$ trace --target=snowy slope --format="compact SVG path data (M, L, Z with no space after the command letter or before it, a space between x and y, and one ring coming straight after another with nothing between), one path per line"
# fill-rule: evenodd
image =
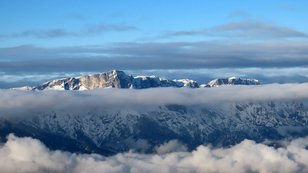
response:
M215 79L211 81L210 81L208 85L211 87L216 87L222 85L260 85L260 82L258 80L254 79L239 78L235 77L230 77L228 78L221 78Z
M10 131L22 136L31 136L38 138L51 148L77 151L82 152L97 152L105 154L110 154L131 149L150 152L153 146L163 143L172 139L177 139L185 144L191 149L201 144L207 144L211 143L215 146L223 146L236 144L246 138L261 141L267 139L279 139L291 136L304 136L308 134L308 108L303 102L295 101L271 101L267 102L246 102L248 103L224 102L219 104L195 105L186 105L173 104L163 105L149 109L131 108L105 109L91 109L85 108L83 112L49 110L35 113L31 116L24 119L0 119L0 133L3 139Z

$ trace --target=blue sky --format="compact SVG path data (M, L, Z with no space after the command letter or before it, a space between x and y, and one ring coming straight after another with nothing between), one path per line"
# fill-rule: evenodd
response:
M185 0L153 0L145 1L137 0L127 1L121 0L115 1L47 0L43 1L35 0L20 1L14 0L1 0L0 5L0 88L15 86L25 84L35 84L47 79L103 71L118 68L132 73L157 74L167 77L189 77L205 81L215 77L224 77L231 75L260 78L266 82L306 82L308 78L307 66L308 62L307 50L308 44L308 13L306 9L308 1L300 0L294 1L239 0L235 1L225 0L210 1L200 0L189 1Z

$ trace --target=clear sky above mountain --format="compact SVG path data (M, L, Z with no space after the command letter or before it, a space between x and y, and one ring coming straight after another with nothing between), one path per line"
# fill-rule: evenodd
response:
M300 0L294 1L238 0L234 1L224 0L211 1L199 0L190 1L186 0L155 0L143 1L139 0L127 1L122 0L114 1L48 0L44 1L34 0L21 1L15 0L1 0L0 5L0 88L4 88L27 84L29 85L53 78L105 71L112 69L121 69L133 74L155 74L171 78L185 77L200 80L206 80L217 77L240 76L259 78L265 82L308 82L308 76L308 13L306 9L308 1Z

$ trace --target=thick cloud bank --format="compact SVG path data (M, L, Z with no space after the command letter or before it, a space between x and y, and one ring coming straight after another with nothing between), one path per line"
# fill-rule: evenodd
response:
M216 88L202 88L198 89L182 88L154 88L141 90L127 89L102 89L87 91L45 91L39 92L12 90L0 90L0 118L27 117L34 115L47 115L55 112L63 114L67 113L74 115L82 114L86 115L90 112L99 112L105 114L113 114L119 112L143 113L157 110L159 106L164 106L170 104L174 104L188 106L194 106L224 109L231 103L266 102L275 101L289 103L287 102L300 101L306 108L308 101L308 82L301 84L271 84L256 86L224 86ZM22 121L21 118L16 119Z
M95 173L141 173L145 172L152 173L162 172L167 173L188 173L192 172L197 173L206 172L229 173L227 172L246 173L254 172L267 173L273 172L286 173L304 173L308 171L308 138L301 138L290 141L284 141L282 148L275 148L262 144L258 144L253 141L245 140L238 144L230 148L220 148L216 149L206 146L200 146L195 150L191 152L186 152L181 150L170 153L160 154L139 154L130 152L118 154L110 157L105 157L98 155L85 155L70 153L59 151L52 151L45 147L40 141L30 138L19 138L13 135L9 135L6 143L0 147L0 173L44 173L50 172L61 173L84 173L88 172ZM179 148L180 144L176 144L174 140L164 146L160 146L161 150L164 148Z
M80 112L85 111L105 110L105 111L114 109L117 110L133 109L135 110L139 108L144 109L169 104L192 105L209 105L224 102L270 101L297 100L308 100L308 83L304 83L302 84L272 84L256 86L224 86L216 88L202 88L198 89L180 88L156 88L140 90L126 89L103 89L88 91L48 91L36 92L12 90L0 90L0 116L7 114L25 114L28 112L32 113L40 111L56 110L73 112L74 111Z

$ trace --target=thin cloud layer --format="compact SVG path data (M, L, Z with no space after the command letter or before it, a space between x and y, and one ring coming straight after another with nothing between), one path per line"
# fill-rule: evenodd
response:
M306 38L308 37L307 33L306 33L287 27L264 22L260 22L252 20L244 20L237 22L232 22L216 26L211 28L207 28L198 30L184 31L170 32L162 36L162 38L178 37L183 36L202 36L215 37L230 38L234 38L240 40L244 40L248 38L254 40L266 39L267 40L281 38L279 39L298 38Z
M125 153L120 153L114 156L108 157L97 155L92 155L78 154L59 151L52 151L45 147L40 141L30 138L19 138L13 135L9 135L7 142L0 147L0 171L4 173L45 173L49 172L62 173L66 172L75 173L83 173L85 172L98 173L106 172L111 173L141 173L146 172L185 173L192 172L199 173L203 172L224 173L231 172L244 173L257 172L304 173L308 171L308 138L301 138L290 141L283 141L284 146L279 148L275 148L262 144L258 144L250 140L245 140L238 144L230 148L212 148L208 146L200 146L195 150L191 152L175 152L164 154L140 154L131 152Z
M138 28L134 26L119 24L94 24L92 25L87 25L80 30L78 31L73 31L61 28L48 29L34 30L27 30L15 33L3 35L4 34L0 35L0 39L12 39L17 38L32 37L42 39L50 39L64 37L76 37L91 36L104 33L107 32L127 32L134 31L138 30Z

